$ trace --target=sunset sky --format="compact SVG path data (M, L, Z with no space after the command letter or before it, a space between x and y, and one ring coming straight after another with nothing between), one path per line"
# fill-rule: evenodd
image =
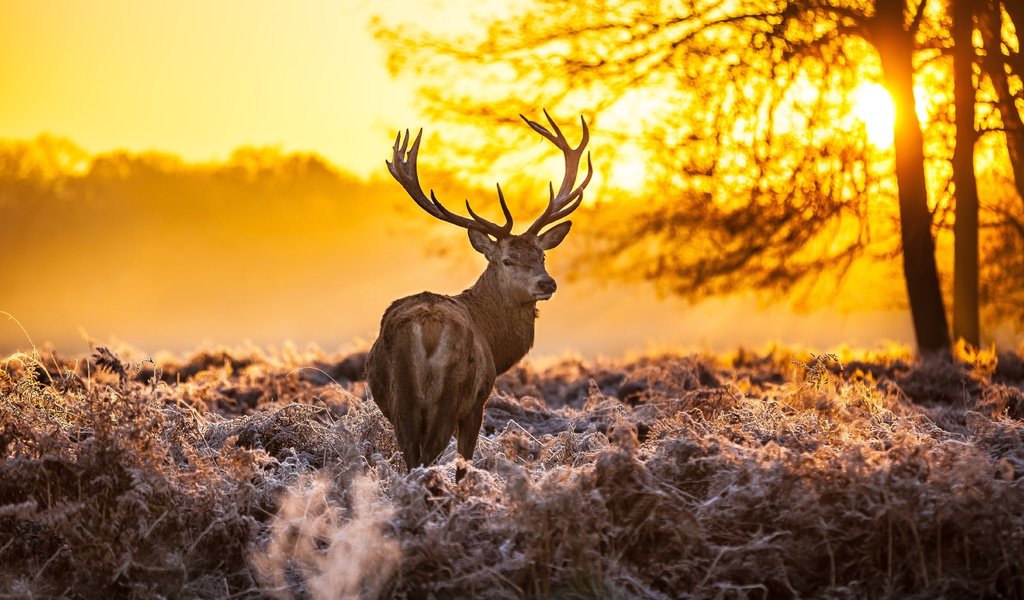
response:
M411 84L392 81L385 68L383 51L374 40L368 26L373 14L436 14L431 2L401 1L315 0L293 3L272 0L176 1L138 2L134 0L44 0L37 2L3 1L3 17L0 21L0 50L6 58L0 66L0 135L7 138L30 138L44 131L68 137L93 153L113 149L158 150L201 161L226 158L239 145L279 145L285 150L313 150L361 177L380 172L387 141L397 127L417 122Z
M370 22L377 15L391 22L414 22L429 29L454 31L470 26L467 16L441 2L406 0L385 2L312 0L296 3L265 0L101 1L42 0L34 2L4 1L0 27L0 90L0 139L30 139L45 132L70 139L89 152L154 150L178 155L191 162L222 161L241 145L277 146L286 151L312 151L361 178L382 177L394 131L423 123L416 102L414 81L394 81L387 72L384 51L373 38ZM688 307L680 302L657 300L647 285L605 287L592 282L562 285L538 326L537 354L555 354L576 350L589 355L672 345L720 349L743 344L757 346L776 340L804 345L871 344L884 340L912 342L908 316L902 312L844 315L831 310L794 318L786 308L757 309L752 301L734 298ZM118 339L152 348L189 349L201 343L284 342L277 335L328 346L374 335L380 312L395 295L428 289L454 293L470 283L483 262L476 256L455 268L436 258L414 266L400 278L410 289L393 289L368 279L358 300L359 324L320 335L316 323L267 329L267 335L248 329L184 332L184 340L139 333L104 322L91 323L86 313L28 312L0 304L21 321L37 342L78 338L78 327L101 339ZM24 346L21 330L0 322L0 351ZM885 101L874 88L865 91L865 115L878 114ZM643 164L623 165L620 183L642 175ZM379 260L384 274L395 267L386 256L360 256L361 261Z

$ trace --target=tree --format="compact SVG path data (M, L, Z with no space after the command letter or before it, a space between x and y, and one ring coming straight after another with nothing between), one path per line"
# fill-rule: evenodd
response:
M606 257L628 257L630 273L636 270L688 299L746 289L788 291L828 274L845 272L856 258L902 255L904 278L919 349L924 352L943 351L950 343L935 257L922 131L915 112L915 59L921 49L919 30L928 5L926 0L907 6L903 0L741 0L725 3L709 0L658 3L617 0L580 4L539 0L489 24L483 36L458 40L403 33L407 26L383 31L397 71L408 67L424 75L423 93L439 119L464 123L504 124L510 114L556 104L562 113L586 112L595 125L622 123L613 148L595 146L595 153L638 153L655 175L647 193L655 199L637 208L612 231ZM851 116L850 94L861 82L883 80L896 102L893 149L875 146ZM641 101L647 110L636 127L620 115ZM405 49L414 42L425 52L408 54ZM472 84L457 80L471 71ZM890 209L895 193L898 211Z
M988 248L983 248L987 260L982 261L981 297L984 304L993 316L1019 323L1024 321L1024 287L1020 283L1024 278L1024 117L1024 89L1024 56L1021 52L1019 32L1024 31L1024 6L1014 1L988 0L978 4L977 23L983 45L981 51L978 107L983 141L991 141L1007 165L1007 174L1001 177L1002 181L989 190L981 228L988 233Z
M925 0L920 1L909 27L905 25L905 4L903 0L875 0L874 13L866 22L881 61L887 88L893 97L895 106L894 139L895 173L899 188L900 220L904 273L914 328L919 350L929 352L942 350L949 347L950 341L935 259L934 241L931 230L932 221L928 205L928 188L925 177L923 138L920 124L915 111L913 57L917 30L927 4Z
M980 344L979 284L979 201L974 163L976 138L975 117L976 87L974 81L974 68L976 58L973 41L974 25L974 2L967 0L952 0L952 39L955 118L955 143L952 160L952 171L956 197L954 266L953 335L976 347Z
M1019 102L1024 99L1020 84L1024 74L1024 56L1020 50L1018 37L1007 32L1005 26L1018 33L1024 25L1024 7L1018 2L1008 2L988 0L981 14L980 27L984 43L985 59L982 63L984 74L989 78L994 94L994 99L1002 124L1002 130L1009 156L1015 183L1019 195L1024 199L1024 123ZM1010 37L1014 39L1014 43L1009 42Z

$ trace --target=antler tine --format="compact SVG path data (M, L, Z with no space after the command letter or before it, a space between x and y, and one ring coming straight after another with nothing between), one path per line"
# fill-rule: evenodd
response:
M392 162L385 161L389 171L396 180L400 183L417 205L436 218L443 218L441 214L437 211L423 193L418 178L416 163L419 145L422 134L422 128L418 133L410 151L408 145L411 133L406 128L404 140L401 131L397 134L393 148Z
M498 188L499 199L506 222L504 226L499 226L477 215L471 208L467 199L466 206L472 219L468 219L450 211L440 203L431 189L429 198L424 194L418 178L417 165L418 150L422 135L421 128L410 149L409 144L410 133L407 128L403 141L401 131L396 138L393 148L392 161L385 161L389 171L395 179L406 191L416 204L429 214L440 220L468 229L472 229L499 238L506 237L510 234L513 224L511 215L500 189Z
M554 212L548 217L547 221L553 223L571 214L582 203L584 189L588 185L593 174L593 169L589 152L587 157L588 171L583 181L566 200L562 207Z
M497 192L501 208L506 222L500 229L505 237L510 234L513 224L513 219L502 192L500 184L496 184ZM483 225L488 226L497 226L477 215L471 207L468 198L466 201L466 208L472 218Z
M592 164L589 152L587 156L588 172L582 183L574 189L573 186L577 178L579 165L583 152L589 141L589 131L585 119L581 114L582 135L580 142L574 149L549 114L544 110L544 114L555 133L521 115L520 116L532 129L550 141L563 152L565 165L565 174L557 194L553 190L553 183L549 185L550 191L550 199L548 205L543 212L526 232L536 235L545 226L565 217L575 210L581 204L583 191L590 181L593 174Z
M543 126L529 119L522 114L518 115L535 131L553 143L557 145L560 143L558 138Z

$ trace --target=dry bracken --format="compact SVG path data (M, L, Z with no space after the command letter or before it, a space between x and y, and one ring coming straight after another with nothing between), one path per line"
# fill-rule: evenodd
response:
M363 356L203 352L185 361L157 358L155 364L122 358L118 351L69 360L44 353L3 361L0 380L0 597L178 597L182 598L463 597L743 598L750 597L1024 597L1024 369L1015 353L984 361L918 362L899 354L837 353L845 369L828 362L829 382L810 387L792 363L808 353L778 350L726 356L665 354L622 361L566 360L541 370L526 364L501 377L488 403L474 460L458 485L454 443L442 453L438 465L406 472L390 425L368 397L364 381L342 375ZM123 366L97 370L97 361Z

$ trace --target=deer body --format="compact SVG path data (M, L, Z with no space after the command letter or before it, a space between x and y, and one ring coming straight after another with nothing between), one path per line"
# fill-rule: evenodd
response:
M486 343L474 329L475 324L468 309L454 298L426 292L396 301L386 311L382 320L380 335L371 350L367 361L368 381L376 402L385 416L391 421L407 464L413 466L429 463L444 450L454 432L457 436L460 450L471 451L481 422L473 417L478 413L482 419L482 406L494 383L496 373L491 353ZM473 440L467 439L472 430Z
M450 213L433 196L428 200L419 186L415 163L419 136L407 154L408 133L401 147L396 139L394 157L388 168L419 205L432 215L467 229L473 247L487 258L488 266L473 286L454 297L425 292L394 301L383 315L379 335L367 358L367 378L374 400L393 426L406 463L410 468L435 461L455 433L460 456L472 460L483 415L483 409L497 376L515 365L533 347L537 301L549 299L557 287L544 268L544 252L560 244L572 224L565 221L540 234L538 230L569 214L582 201L582 193L592 174L588 159L588 175L580 186L572 190L587 135L585 122L583 142L573 150L549 116L555 135L527 119L527 123L566 152L566 177L556 197L553 188L547 209L526 233L511 236L512 221L499 186L498 193L507 222L502 228L476 215L466 202L472 220ZM460 480L464 472L460 467L455 475Z

